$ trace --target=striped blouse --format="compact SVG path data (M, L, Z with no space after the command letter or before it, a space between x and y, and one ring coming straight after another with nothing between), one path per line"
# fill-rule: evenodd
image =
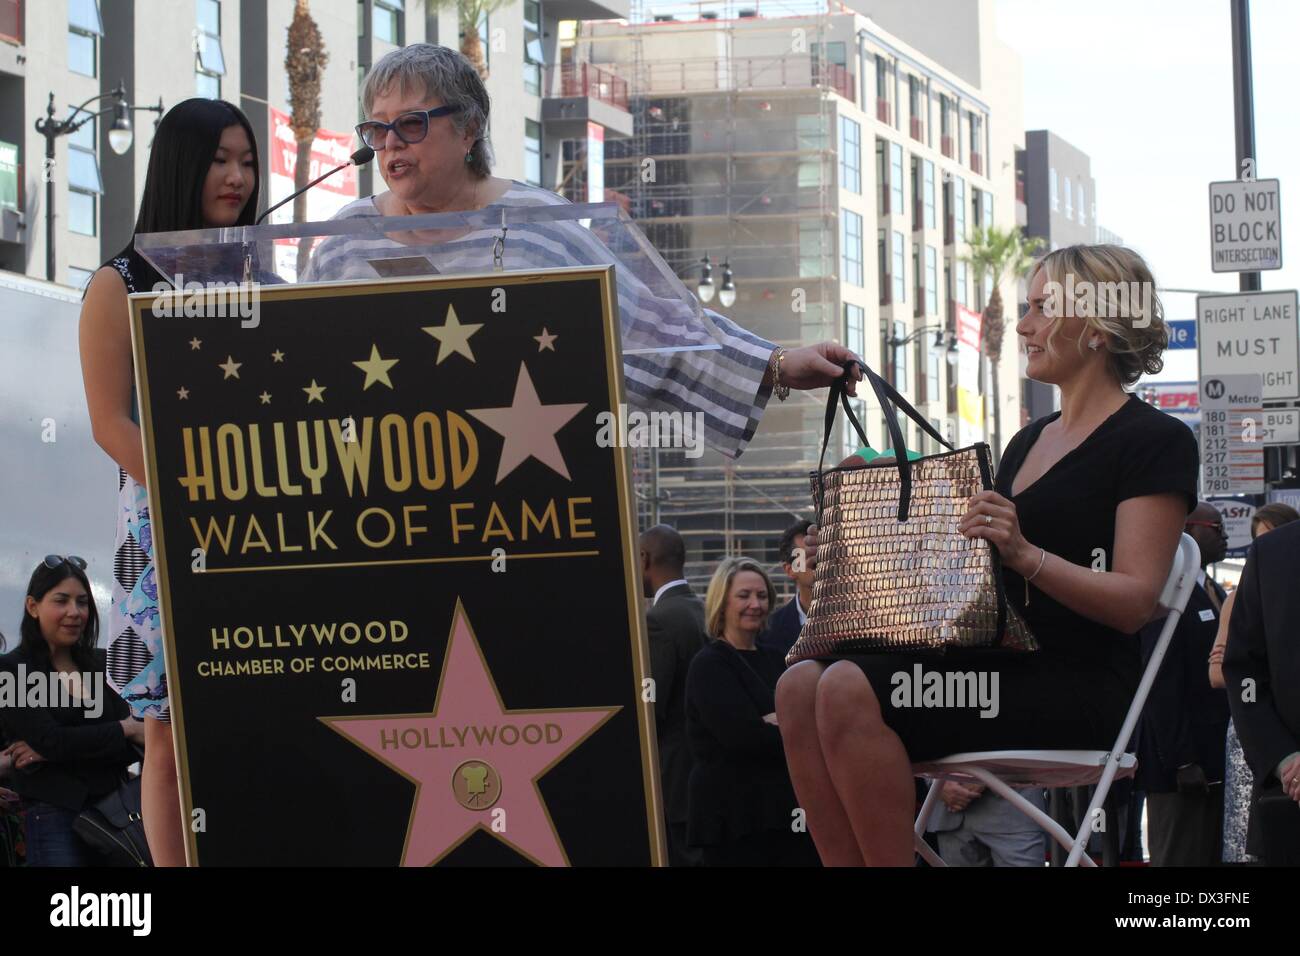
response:
M655 295L628 269L615 269L624 349L644 343L674 343L694 350L628 353L623 358L628 400L642 410L703 414L705 442L726 456L737 458L753 436L771 392L762 382L773 344L710 310L704 310L719 334L712 336L689 321L682 307ZM507 235L507 260L520 253L539 268L618 262L597 237L570 220L512 228ZM303 276L303 282L374 278L376 273L366 260L391 256L397 243L381 236L343 235L321 239ZM442 245L435 263L449 272L471 271L467 263L489 263L497 232L479 229L456 241ZM492 206L525 206L569 204L562 196L537 187L512 181L510 189ZM380 216L372 196L349 203L335 215L335 219Z

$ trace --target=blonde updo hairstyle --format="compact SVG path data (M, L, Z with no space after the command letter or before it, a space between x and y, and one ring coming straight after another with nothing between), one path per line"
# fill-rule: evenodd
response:
M1105 345L1108 370L1123 387L1132 387L1143 374L1156 375L1163 367L1162 353L1168 344L1168 330L1152 274L1141 256L1129 249L1115 245L1073 245L1050 252L1041 258L1029 276L1031 284L1040 270L1046 273L1048 283L1044 311L1055 320L1045 346L1054 357L1058 354L1055 345L1064 318L1072 315L1082 319L1085 325L1075 344L1082 356L1087 338L1097 334Z
M725 624L725 612L728 595L735 576L742 571L752 571L761 577L767 592L769 604L768 611L770 616L774 592L772 581L766 570L754 559L742 556L734 556L723 559L716 569L708 586L705 599L705 610L706 628L711 638L722 638Z

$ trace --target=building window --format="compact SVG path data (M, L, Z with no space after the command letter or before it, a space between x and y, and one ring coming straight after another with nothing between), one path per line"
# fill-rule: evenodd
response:
M863 277L863 235L862 216L849 210L842 210L842 241L843 281L859 287L864 284Z
M921 206L923 193L921 183L920 158L913 154L909 160L910 182L910 189L912 200L912 211L911 222L913 230L921 229L922 225L922 218Z
M923 164L924 174L924 205L925 225L926 229L934 229L937 225L936 213L935 174L935 168L932 161L925 160Z
M525 92L534 96L540 96L542 67L544 60L541 39L541 9L537 0L524 0L524 84Z
M967 269L967 263L959 259L956 263L955 277L955 298L957 303L963 306L969 307L968 292Z
M95 270L89 270L78 267L67 266L68 280L68 284L79 290L84 290L93 276Z
M1055 211L1059 210L1058 181L1057 173L1054 167L1049 170L1049 191L1051 210Z
M967 237L966 222L966 192L964 179L959 176L953 176L954 242L965 242Z
M865 311L862 307L845 302L844 307L845 333L845 341L846 347L857 355L861 356L865 354Z
M822 244L823 240L822 221L818 220L801 220L798 225L799 267L800 278L821 277L825 274L822 256Z
M940 399L940 350L933 347L928 338L923 338L922 342L926 350L926 387L925 391L926 401L934 402Z
M983 217L982 215L983 227L986 229L992 228L994 224L993 209L993 193L990 191L981 191L981 197L983 205Z
M937 251L934 247L926 245L925 250L925 275L926 315L937 316L939 312L938 303L938 284Z
M889 94L889 71L886 59L882 54L876 54L875 58L876 91L877 99L887 103L891 98Z
M858 123L846 117L841 117L840 125L841 141L840 167L842 187L855 193L861 193L861 160L860 127Z
M893 376L893 385L902 392L911 392L908 382L907 345L898 344L892 348ZM906 322L899 320L894 320L892 335L895 342L904 339L908 333Z
M395 45L402 45L402 19L403 0L373 0L372 12L373 38Z
M884 229L878 229L877 240L877 285L881 298L881 304L887 304L889 291L887 286L889 262L888 251L887 234Z
M82 235L97 236L97 199L104 192L96 152L96 136L97 120L91 119L68 137L68 169L69 203L68 226L71 231Z
M876 194L878 214L884 214L888 212L888 201L887 196L888 182L885 155L885 142L877 137L875 144L876 167L875 168L877 189Z
M889 146L890 154L890 171L889 178L891 193L891 213L898 215L905 214L903 176L903 151L901 145L891 142Z
M525 119L524 159L525 182L535 186L541 186L541 128L539 123L530 119Z
M68 0L68 69L74 72L91 77L98 77L98 41L103 35L103 27L97 0Z
M490 67L490 37L489 14L484 10L478 28L483 59L485 68Z
M1064 212L1067 219L1073 219L1073 198L1071 178L1065 176L1064 181L1064 194L1065 208Z
M920 245L914 242L911 247L912 273L914 285L914 300L915 314L919 314L923 304L923 281L924 277L922 271Z
M901 305L906 301L905 290L905 257L904 234L895 230L892 234L892 243L891 250L893 291L892 304Z
M1077 185L1077 199L1078 221L1081 226L1087 225L1087 218L1085 200L1085 190L1081 181Z
M197 23L194 33L196 92L199 96L213 99L220 98L221 78L226 71L221 42L221 13L219 0L196 0Z
M920 79L914 75L908 74L909 96L909 114L912 120L912 136L920 138L918 131L919 124L923 123L923 106L922 85Z

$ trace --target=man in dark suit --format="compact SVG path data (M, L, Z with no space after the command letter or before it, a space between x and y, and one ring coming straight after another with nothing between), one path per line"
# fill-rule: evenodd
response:
M703 605L684 577L685 545L681 535L671 527L659 524L640 535L640 558L644 593L650 604L647 615L660 767L668 836L669 863L673 866L700 865L699 855L686 847L688 783L692 767L685 726L685 692L687 673L692 658L707 643Z
M1264 863L1271 865L1300 865L1300 641L1297 637L1300 607L1300 522L1292 522L1258 537L1251 550L1236 594L1222 666L1235 728L1256 782L1252 816L1258 820Z
M787 528L780 539L778 551L785 572L796 584L796 594L785 604L770 615L767 627L757 639L757 646L775 650L785 657L796 641L807 618L807 611L811 601L814 571L807 562L804 547L807 533L812 521L802 520Z
M1228 541L1220 512L1211 504L1202 501L1191 514L1184 529L1199 545L1202 568L1145 704L1138 732L1138 779L1147 796L1151 864L1158 866L1210 866L1221 862L1225 739L1230 710L1224 692L1210 686L1207 663L1218 629L1219 612L1226 595L1221 586L1206 576L1203 568L1224 558ZM1140 634L1144 665L1150 658L1164 623L1163 619L1144 626Z

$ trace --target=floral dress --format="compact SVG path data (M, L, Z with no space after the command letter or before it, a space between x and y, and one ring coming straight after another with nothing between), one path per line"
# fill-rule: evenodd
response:
M150 513L146 488L119 468L113 591L111 600L107 674L109 682L130 707L133 715L169 722L170 714L164 658ZM151 290L161 276L130 247L109 263L121 274L129 293ZM133 417L138 418L133 395Z

